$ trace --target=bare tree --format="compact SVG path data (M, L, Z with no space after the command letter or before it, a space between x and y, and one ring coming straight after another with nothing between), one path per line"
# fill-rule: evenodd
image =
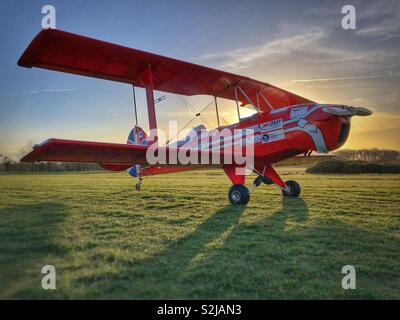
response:
M3 155L1 159L1 163L3 167L5 172L9 172L10 170L10 166L11 168L12 163L11 159L7 156L5 156Z
M18 155L19 159L20 159L30 152L31 152L35 144L32 140L29 139L25 145L19 150ZM33 173L34 169L34 163L31 163L31 170Z
M20 159L28 153L32 151L33 147L35 144L32 140L28 140L26 144L19 150L18 154L17 154Z

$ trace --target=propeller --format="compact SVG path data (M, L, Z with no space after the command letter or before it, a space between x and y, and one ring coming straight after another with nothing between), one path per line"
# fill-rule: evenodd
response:
M368 116L374 113L370 110L366 108L362 107L342 106L328 106L323 108L323 111L327 113L339 116L350 116L348 117L355 116Z

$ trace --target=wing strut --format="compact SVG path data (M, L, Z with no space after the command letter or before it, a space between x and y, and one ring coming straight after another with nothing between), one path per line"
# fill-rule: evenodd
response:
M257 107L254 103L248 96L245 92L240 86L241 85L237 85L237 87L238 87L240 91L247 100L257 111L258 112L260 112L259 105L259 103L257 103ZM258 96L257 94L257 98L258 100Z
M135 87L136 86L132 85L133 93L133 99L134 107L135 119L136 127L138 127L138 120L137 109L136 98L135 91Z
M268 102L268 98L267 100L266 98L261 91L260 94L263 99L270 109L271 110L273 110L273 108L269 101Z
M239 103L238 99L237 86L234 86L234 90L236 103L238 118L239 123L241 120L240 116Z
M220 127L219 113L218 111L217 98L218 97L214 96L214 99L216 111L217 120L218 128Z
M137 127L138 129L138 122L137 107L136 100L135 87L136 86L132 85L133 99L134 108L135 120L136 127L135 130L135 137L136 141L139 141Z
M145 88L146 92L147 105L149 122L150 135L150 139L154 142L158 140L157 133L157 126L156 119L155 106L153 90L153 83L151 66L149 64L148 69L148 83Z

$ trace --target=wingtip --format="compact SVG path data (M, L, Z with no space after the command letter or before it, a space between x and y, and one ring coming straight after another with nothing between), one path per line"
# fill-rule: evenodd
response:
M41 158L39 157L40 151L52 142L56 140L57 139L51 138L46 140L45 140L42 142L33 146L31 151L20 159L20 162L29 162L29 163L41 161Z
M36 60L38 53L38 45L49 31L51 29L42 29L31 41L22 54L17 62L17 66L28 68L32 68Z
M27 64L24 58L23 59L23 54L19 59L17 63L17 66L22 67L28 68L32 68L32 66Z
M30 162L28 163L37 162L33 159L32 154L34 150L33 150L27 154L20 159L20 162L25 162L23 163Z

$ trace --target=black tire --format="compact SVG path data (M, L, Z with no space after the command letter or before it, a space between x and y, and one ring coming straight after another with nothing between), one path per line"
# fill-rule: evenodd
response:
M289 190L282 190L282 192L284 196L297 197L299 196L301 192L301 188L299 184L295 181L287 181L285 183Z
M232 186L229 190L228 195L229 200L232 205L244 205L248 203L250 199L250 193L247 187L243 185L242 185L237 184Z

